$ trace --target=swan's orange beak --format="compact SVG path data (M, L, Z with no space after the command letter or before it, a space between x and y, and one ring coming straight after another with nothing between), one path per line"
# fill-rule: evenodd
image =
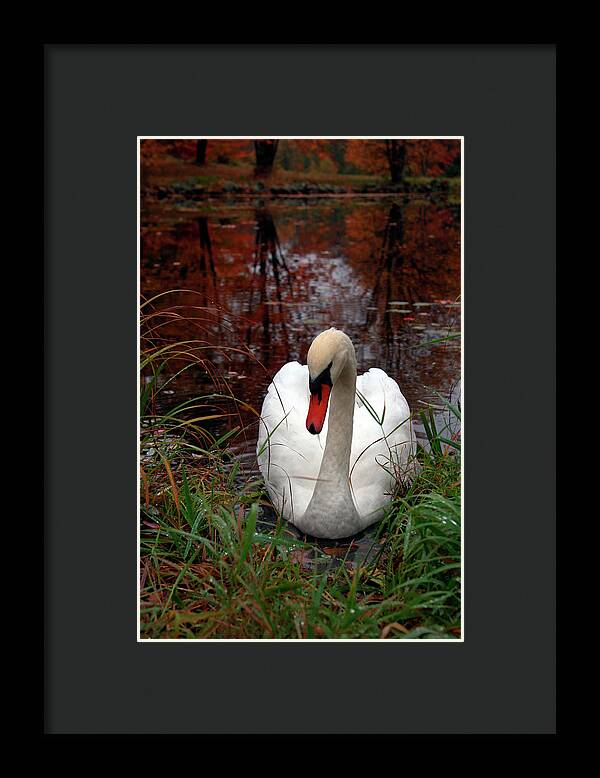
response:
M306 426L309 432L316 434L320 433L324 424L331 390L331 386L325 383L319 385L317 392L311 393L309 408L306 421Z

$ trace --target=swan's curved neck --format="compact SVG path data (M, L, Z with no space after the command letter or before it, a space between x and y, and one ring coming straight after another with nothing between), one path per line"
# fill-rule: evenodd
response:
M359 519L351 493L349 479L349 468L352 443L356 385L356 362L353 354L348 359L345 367L334 383L330 399L327 437L321 465L313 493L300 527L311 534L328 537L341 537L351 535L356 529Z
M335 484L334 488L338 490L341 484L348 481L351 449L353 433L353 423L357 375L355 360L348 359L346 366L336 381L331 393L328 424L328 432L321 466L319 474L319 481L315 489Z
M328 432L319 474L311 498L304 515L294 522L302 530L313 535L332 538L350 536L359 530L360 519L352 497L349 480L349 470L353 431L353 425L357 376L355 350L349 345L345 366L334 382L330 397L329 405Z

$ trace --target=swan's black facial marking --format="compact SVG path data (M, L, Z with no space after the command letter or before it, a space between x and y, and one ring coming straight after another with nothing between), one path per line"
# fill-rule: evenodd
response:
M332 361L326 369L319 374L314 380L309 377L309 389L311 394L317 394L320 403L322 399L322 392L321 388L323 384L326 384L332 388L332 383L330 371L332 365Z
M330 393L333 385L330 372L332 365L332 361L328 367L319 374L314 380L309 376L309 380L310 398L306 422L307 430L314 435L320 433L323 427L327 410Z

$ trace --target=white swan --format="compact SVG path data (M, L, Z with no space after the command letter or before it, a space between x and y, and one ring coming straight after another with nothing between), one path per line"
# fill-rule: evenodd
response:
M373 368L357 378L355 349L350 338L340 330L331 327L316 337L307 354L307 366L290 361L277 372L263 402L257 448L258 463L272 501L285 518L306 534L323 538L343 538L355 534L381 518L390 499L396 481L410 473L415 441L408 404L396 382L380 369Z

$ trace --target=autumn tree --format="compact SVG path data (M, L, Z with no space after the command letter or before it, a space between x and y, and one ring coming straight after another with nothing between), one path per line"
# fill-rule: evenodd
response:
M345 142L341 140L307 139L281 140L279 152L279 163L285 170L306 171L314 169L331 173L340 172L343 164L345 149Z
M392 139L390 140L385 140L385 150L392 182L397 184L403 180L406 161L406 142L403 140Z
M279 141L271 139L270 140L254 141L256 159L255 174L258 176L267 176L271 173L277 151Z
M215 162L218 164L252 164L254 157L254 150L252 141L244 140L222 140L211 140L208 150L207 155L208 162Z
M205 139L198 139L196 142L196 155L195 164L201 166L205 165L206 161L206 156L208 141Z
M415 141L407 141L409 149L409 158L408 163L411 174L415 176L438 176L444 173L460 154L460 140L451 140L426 139Z
M386 151L385 141L375 140L347 140L346 160L356 171L360 171L383 175L389 170L389 163Z
M393 183L400 183L407 173L413 176L440 176L460 153L460 142L456 140L420 139L391 139L387 140L348 140L346 158L356 169L381 175L388 172Z
M398 139L391 139L387 140L354 140L348 141L347 159L357 168L371 172L381 174L388 172L393 183L401 183L404 177L407 159L407 141Z

